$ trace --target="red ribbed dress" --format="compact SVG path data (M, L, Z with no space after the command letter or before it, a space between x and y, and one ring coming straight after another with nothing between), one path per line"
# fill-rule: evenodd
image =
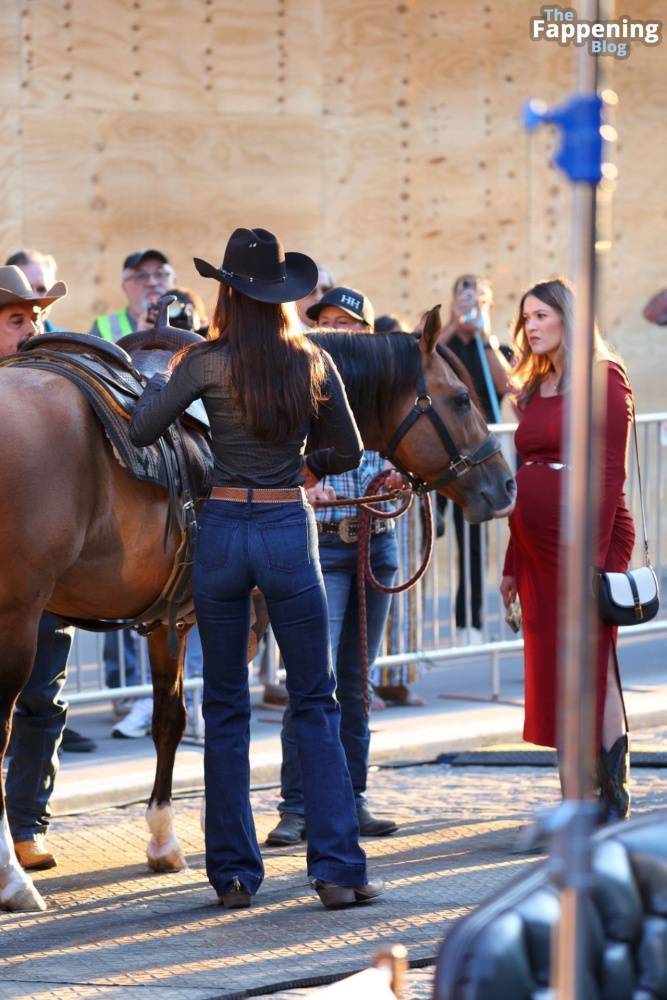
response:
M559 643L558 629L559 532L563 471L551 469L546 462L563 462L562 439L564 400L562 396L542 397L538 391L528 403L521 417L515 440L522 463L516 478L518 487L516 508L509 520L511 535L505 561L504 574L515 576L522 609L524 640L525 698L524 740L535 744L553 747L557 746L557 663ZM601 519L596 566L611 571L626 571L632 553L635 536L633 522L625 501L626 455L632 416L632 393L625 373L615 363L604 361L607 371L607 414L601 485ZM596 722L597 746L600 741L610 647L616 657L617 629L600 624L599 660L596 665Z

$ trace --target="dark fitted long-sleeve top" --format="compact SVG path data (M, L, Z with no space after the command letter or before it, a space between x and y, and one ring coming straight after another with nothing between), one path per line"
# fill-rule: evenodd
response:
M261 440L246 427L232 388L228 349L224 344L205 342L189 350L177 364L168 380L164 375L153 376L136 405L129 429L130 437L134 444L144 446L154 442L194 399L201 397L210 422L214 463L213 486L237 485L257 488L288 488L302 485L301 471L308 435L313 426L313 420L308 420L289 439L276 443ZM325 426L332 447L311 452L307 458L307 464L317 478L354 469L360 464L363 446L339 373L331 357L323 351L327 374L324 390L327 399L320 404L316 420Z

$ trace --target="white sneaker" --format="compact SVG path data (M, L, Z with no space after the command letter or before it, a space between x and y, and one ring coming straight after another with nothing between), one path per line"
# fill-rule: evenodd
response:
M112 699L112 716L115 722L116 722L128 715L130 712L137 699L129 697L120 698Z
M483 635L480 629L474 627L466 628L468 627L460 628L457 627L457 639L459 644L464 645L478 645L483 643Z
M145 697L136 700L131 710L127 716L113 726L110 734L115 738L140 738L146 736L150 731L153 713L153 698Z

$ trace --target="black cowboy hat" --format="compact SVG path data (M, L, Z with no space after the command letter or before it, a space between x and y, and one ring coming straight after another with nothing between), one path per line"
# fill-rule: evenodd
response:
M294 252L285 253L282 245L275 235L263 229L247 229L239 228L232 233L227 244L222 265L219 269L199 258L194 258L195 267L202 277L212 278L237 290L258 301L273 303L295 301L308 295L318 283L318 268L316 263L306 255Z

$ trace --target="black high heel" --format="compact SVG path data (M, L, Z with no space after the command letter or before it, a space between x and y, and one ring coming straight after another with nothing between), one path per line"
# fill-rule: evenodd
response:
M238 878L234 878L230 888L224 891L219 897L219 901L222 906L229 909L242 908L250 907L252 898L251 894L244 889Z
M384 891L384 883L381 879L377 879L360 886L350 887L327 882L322 880L315 880L314 887L324 907L328 909L335 909L346 908L358 904L369 902L381 895Z

